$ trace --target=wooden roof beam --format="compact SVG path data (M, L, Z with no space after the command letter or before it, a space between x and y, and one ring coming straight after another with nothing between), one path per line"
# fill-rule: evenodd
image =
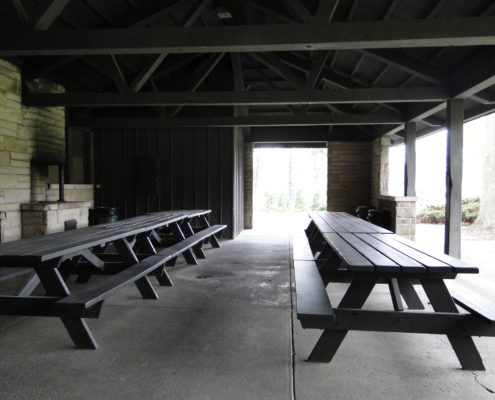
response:
M305 6L300 0L284 0L284 2L295 17L299 18L305 23L309 23L313 21L313 16Z
M262 29L257 26L226 26L216 27L143 29L123 30L98 30L68 31L63 33L50 31L38 32L23 31L19 32L6 31L0 37L0 56L80 55L95 54L131 54L186 53L295 51L392 48L488 45L495 45L495 17L467 17L436 20L396 20L296 25L267 25Z
M149 80L165 59L169 53L161 53L152 60L135 78L130 85L130 89L135 92L139 92L142 88ZM183 19L179 25L185 28L191 27L201 15L207 7L211 4L211 0L198 0L193 6Z
M213 70L223 57L225 53L221 53L217 54L212 54L198 67L193 76L188 87L188 91L190 94L196 92L197 90ZM170 116L175 116L179 113L183 106L184 105L179 105L170 111Z
M125 118L96 118L72 120L68 123L72 126L111 127L115 128L122 127L239 127L284 126L316 126L339 125L394 125L403 123L405 121L395 115L386 114L382 115L378 114L328 115L302 115L270 116L231 116L215 117L211 116L203 117L147 118L149 117Z
M323 23L331 21L333 17L337 7L339 3L339 0L319 0L318 7L314 17L315 21Z
M70 2L70 0L52 0L52 1L40 17L33 26L33 30L41 30L43 31L49 29L53 23L63 11Z
M367 103L401 103L442 102L447 99L448 93L442 89L429 87L421 88L372 88L337 90L283 90L261 91L210 91L196 92L197 82L189 92L147 92L135 93L131 92L117 93L73 93L69 92L57 94L51 93L26 93L22 100L25 105L42 107L53 106L81 107L90 106L100 107L121 106L199 106L264 105L286 105L297 104L301 105L314 104L344 104Z
M395 50L360 50L359 52L372 59L394 67L402 71L425 80L427 82L440 86L445 86L445 78L447 75L447 71L429 64L424 63L417 59Z

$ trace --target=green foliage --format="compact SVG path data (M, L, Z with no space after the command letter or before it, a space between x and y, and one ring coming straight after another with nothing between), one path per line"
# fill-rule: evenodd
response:
M314 195L311 207L311 210L317 211L321 211L326 210L326 207L324 203L320 198L320 195L317 191Z
M480 207L480 198L469 198L462 201L462 222L470 224L474 222L479 215Z
M417 218L417 223L444 224L445 222L445 205L432 205L426 207L418 213ZM479 198L468 198L462 200L462 222L466 224L470 224L475 221L479 213L480 202Z
M302 189L298 189L296 193L295 202L295 211L305 211L306 209L306 205L304 200L303 193Z

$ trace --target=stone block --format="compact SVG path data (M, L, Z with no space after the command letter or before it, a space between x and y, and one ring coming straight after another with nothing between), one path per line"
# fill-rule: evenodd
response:
M398 218L415 218L416 214L416 212L415 208L411 207L404 207L400 206L396 208L396 214Z
M11 159L11 153L8 151L0 151L0 165L10 165Z
M17 175L0 174L0 187L4 189L12 188L13 189L17 188Z
M5 141L4 146L6 151L7 150L18 152L26 152L27 148L26 142L13 137L5 137Z
M396 225L396 234L403 236L404 235L408 235L413 236L415 235L416 227L415 225L407 225L399 224L401 225Z

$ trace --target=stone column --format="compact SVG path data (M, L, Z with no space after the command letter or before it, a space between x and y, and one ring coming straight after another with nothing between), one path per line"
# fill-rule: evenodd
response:
M252 142L246 142L244 145L244 229L252 229L253 223L253 150L254 146Z
M387 137L381 137L374 140L372 144L372 149L371 182L371 205L378 208L380 201L380 196L388 194L389 164L389 150L391 143L391 139Z
M415 240L416 216L416 197L406 197L384 196L380 196L380 202L379 204L380 208L384 209L390 212L391 216L391 230L397 234L411 240Z

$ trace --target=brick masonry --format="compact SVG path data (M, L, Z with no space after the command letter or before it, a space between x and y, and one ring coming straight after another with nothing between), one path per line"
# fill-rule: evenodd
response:
M30 203L21 205L22 221L22 238L54 233L65 231L65 221L72 220L77 220L77 228L88 226L88 210L91 202L68 202L66 203Z
M358 205L367 205L370 203L371 189L371 176L372 146L371 142L328 142L328 175L327 206L328 210L335 211L344 211L354 215Z
M380 203L380 196L388 194L389 164L389 150L391 142L390 138L383 137L375 139L372 143L371 174L371 206L378 207Z
M64 184L64 194L65 200L69 202L76 201L81 201L90 202L90 207L93 207L94 203L94 186L91 184ZM50 183L46 185L46 201L58 201L59 197L59 185Z
M252 142L246 142L244 145L244 229L252 229L253 223L253 154L254 146Z
M387 210L391 213L391 230L397 234L414 241L415 240L416 222L416 197L406 197L380 196L380 208Z
M0 60L0 242L15 240L21 238L21 221L20 204L36 200L42 197L44 189L43 179L47 176L40 169L34 173L34 182L31 178L32 164L58 164L64 162L65 152L65 112L63 107L50 107L42 108L26 107L21 104L21 73L18 67L4 60ZM47 81L40 80L33 82L34 89L48 92L61 92L64 88ZM31 196L32 187L34 188L34 200Z

